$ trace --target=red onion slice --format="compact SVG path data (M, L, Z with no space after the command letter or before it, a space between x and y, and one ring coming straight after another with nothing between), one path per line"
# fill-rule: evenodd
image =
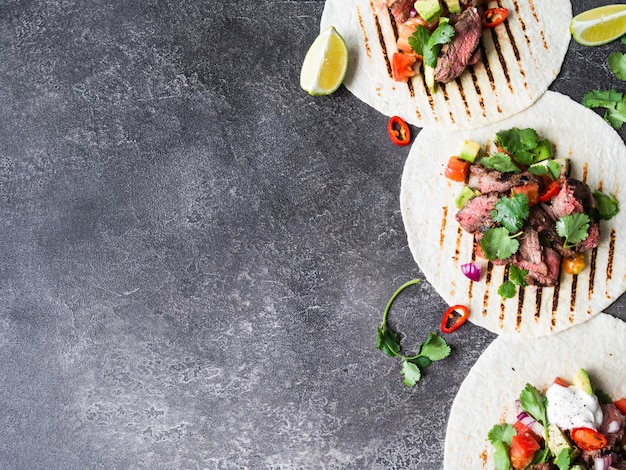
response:
M475 282L479 281L481 275L480 268L476 264L472 263L467 263L462 265L461 266L461 270L464 275L469 279Z

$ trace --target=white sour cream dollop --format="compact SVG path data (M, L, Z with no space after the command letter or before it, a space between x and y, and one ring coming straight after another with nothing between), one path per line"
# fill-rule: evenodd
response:
M603 414L598 400L595 395L590 395L575 386L564 387L554 383L546 392L546 396L548 401L547 410L547 414L548 422L556 425L563 430L569 430L579 427L584 427L596 429L601 425L603 418Z

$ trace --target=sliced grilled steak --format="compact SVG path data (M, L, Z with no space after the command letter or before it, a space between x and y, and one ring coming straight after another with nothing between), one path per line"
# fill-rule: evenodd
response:
M559 468L555 466L551 463L549 462L545 462L543 463L531 465L531 466L527 468L530 470L554 470Z
M474 7L476 8L484 6L486 2L485 0L460 0L460 3L465 7Z
M413 8L414 0L388 0L387 5L397 24L401 24L405 22L409 19L411 10Z
M527 172L515 174L509 173L504 173L497 170L487 168L478 164L470 166L470 172L478 181L478 188L481 193L499 192L504 193L508 191L513 187L531 183L540 183L541 179L537 176Z
M481 18L476 8L472 7L467 9L462 13L458 15L452 15L450 18L450 24L454 27L455 33L451 41L443 46L437 61L434 73L434 77L437 82L447 83L457 78L465 70L479 45L482 32L482 27Z
M572 258L577 254L574 250L563 247L563 239L557 234L555 226L556 221L550 207L544 204L538 204L531 207L527 224L539 233L539 236L545 240L544 245L547 244L559 253L563 257Z
M528 274L526 280L530 285L552 286L556 285L559 280L561 257L556 251L548 247L544 247L540 242L538 232L533 229L529 226L524 227L524 233L520 238L520 247L517 253L512 257L511 262L520 269L528 270Z
M497 194L488 194L479 196L468 201L462 209L454 216L463 229L470 233L478 232L483 232L487 229L495 226L496 224L493 220L491 214L495 207L495 205L499 198Z
M557 195L551 201L552 210L556 218L558 218L576 213L582 213L594 207L595 203L592 193L588 185L581 181L570 178L560 180L562 183L561 189Z
M626 423L626 418L615 405L611 403L612 404L601 404L601 408L603 413L603 420L598 430L606 437L608 446L612 447L621 440L624 434Z
M599 223L591 223L588 231L588 235L586 239L576 246L576 252L583 252L593 248L596 248L599 244L600 236Z

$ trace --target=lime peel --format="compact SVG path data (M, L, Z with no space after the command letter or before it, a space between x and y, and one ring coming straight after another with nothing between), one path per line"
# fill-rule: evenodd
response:
M344 39L333 26L329 26L326 30L322 31L310 46L302 65L300 77L300 85L303 90L314 96L328 95L336 91L342 84L347 71L348 61L348 50Z

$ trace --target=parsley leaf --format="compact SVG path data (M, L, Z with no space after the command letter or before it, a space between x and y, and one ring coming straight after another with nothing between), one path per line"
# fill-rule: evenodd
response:
M434 68L437 63L437 59L442 45L450 42L455 32L453 27L446 20L445 22L442 17L436 29L431 33L425 26L419 25L414 32L408 39L409 44L416 53L422 56L425 64Z
M564 246L566 248L581 242L586 239L588 235L589 223L590 221L589 216L583 213L577 213L561 217L556 223L556 230L558 235L564 238Z
M492 228L485 231L483 236L480 241L480 245L488 260L502 259L506 259L513 255L519 248L519 242L515 239L521 232L519 234L511 236L506 228L502 227Z
M392 296L388 302L383 315L383 319L380 326L377 328L376 347L388 356L397 357L401 359L401 373L404 377L403 384L407 386L413 386L422 378L421 370L430 366L432 362L446 358L450 354L451 349L444 339L435 332L431 332L426 340L421 343L418 354L413 356L408 356L401 354L400 336L388 326L387 319L392 305L397 296L407 287L419 283L420 279L414 279L403 284Z
M611 90L593 90L584 95L582 103L585 106L589 108L605 108L604 118L614 129L620 129L626 120L626 98L624 98L623 94L613 89Z
M548 425L546 410L547 398L542 394L533 386L531 384L527 384L520 394L520 408L530 414L533 418L541 423L546 429Z
M596 207L595 208L597 212L598 217L603 220L609 220L617 214L619 210L618 206L618 202L614 194L607 195L599 191L594 191L593 195L594 197Z
M487 168L495 169L501 172L512 173L521 173L520 167L518 167L510 156L502 152L498 152L494 154L487 157L483 157L480 161L481 164Z
M626 54L619 52L614 52L609 55L608 60L608 64L611 71L619 80L626 81Z
M525 194L519 193L511 197L503 197L497 201L491 214L494 221L499 222L511 233L520 230L529 214L530 213L528 197Z

